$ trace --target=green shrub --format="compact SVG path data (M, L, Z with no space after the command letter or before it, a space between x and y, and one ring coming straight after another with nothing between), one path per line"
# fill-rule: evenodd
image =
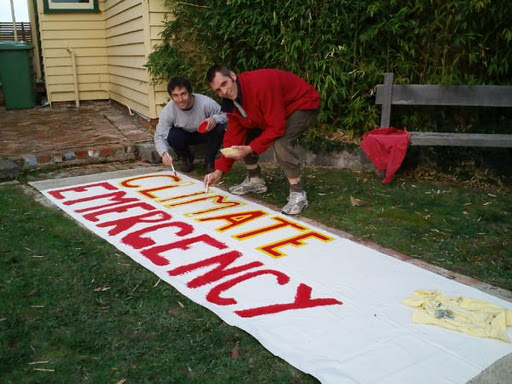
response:
M236 72L272 67L292 71L314 85L321 95L323 104L316 133L309 136L314 140L316 136L325 136L340 129L352 136L359 136L378 124L379 110L374 103L374 86L383 81L383 72L394 72L396 83L469 84L511 84L512 78L509 63L512 58L512 28L510 23L512 11L508 0L336 0L295 0L281 1L259 0L189 0L185 2L166 0L166 4L175 16L175 21L166 22L161 43L150 56L147 68L155 82L179 74L189 76L198 91L209 92L204 76L206 69L214 63L226 64ZM414 125L416 130L429 129L437 123L429 118L429 113L397 116L396 125Z

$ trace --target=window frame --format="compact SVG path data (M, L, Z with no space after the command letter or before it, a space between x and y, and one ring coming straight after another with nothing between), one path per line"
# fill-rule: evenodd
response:
M98 0L87 0L87 2L78 2L75 0L66 0L59 2L52 0L43 0L44 13L67 13L76 12L95 13L99 13L99 4Z

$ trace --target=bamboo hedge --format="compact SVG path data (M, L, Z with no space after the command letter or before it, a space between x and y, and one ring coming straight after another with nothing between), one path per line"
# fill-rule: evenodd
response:
M214 63L222 63L239 72L260 68L279 68L292 71L314 85L321 95L323 103L318 125L310 140L339 130L356 137L378 125L379 108L374 105L374 89L376 84L381 83L385 72L395 72L395 83L468 84L512 84L512 72L509 64L512 59L512 7L509 0L227 0L194 0L180 1L166 0L166 4L172 11L161 36L163 41L151 54L146 66L153 80L157 82L180 74L192 79L197 91L210 92L203 76L207 68ZM435 123L430 117L410 111L399 123L406 124L420 124L427 130Z

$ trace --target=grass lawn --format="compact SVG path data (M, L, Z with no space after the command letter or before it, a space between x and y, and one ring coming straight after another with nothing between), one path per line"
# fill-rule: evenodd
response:
M112 246L55 210L44 207L22 192L20 187L0 187L0 228L0 383L124 383L184 383L317 383L315 379L297 370L267 351L251 336L239 329L227 325L211 312L192 302Z
M15 185L1 185L0 193L0 383L317 383L315 379L297 370L267 351L251 336L239 329L224 324L216 315L192 302L116 249L56 210L42 206ZM307 168L304 173L310 205L304 216L414 257L507 289L512 290L512 196L510 187L493 184L475 186L450 180L415 179L412 175L401 175L391 185L383 186L373 174L323 168ZM258 197L262 201L279 207L285 203L288 192L286 183L277 167L265 166L270 191ZM222 188L242 180L245 171L238 166L223 181Z

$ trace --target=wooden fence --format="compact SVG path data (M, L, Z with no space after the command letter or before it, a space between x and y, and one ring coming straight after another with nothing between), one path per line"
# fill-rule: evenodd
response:
M16 22L16 28L18 41L24 41L31 42L32 40L31 30L31 26L29 22ZM14 34L14 30L12 22L0 22L0 41L15 41Z

